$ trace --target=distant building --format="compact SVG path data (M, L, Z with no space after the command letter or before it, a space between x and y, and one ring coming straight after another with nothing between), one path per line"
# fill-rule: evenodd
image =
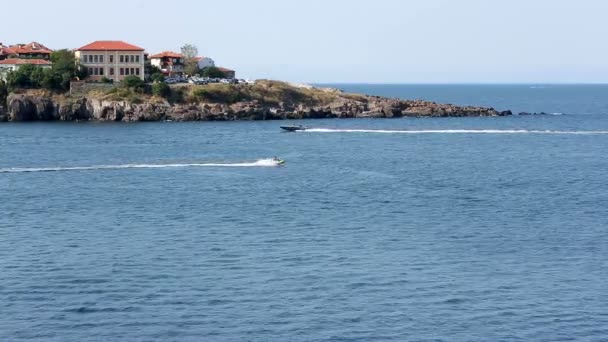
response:
M221 67L218 67L219 70L224 73L225 77L225 78L230 79L234 79L235 77L235 71L233 70Z
M150 61L151 65L155 66L161 69L162 73L166 75L171 76L180 75L184 73L184 62L183 55L170 51L166 51L150 56Z
M144 80L144 49L140 47L121 41L96 41L75 50L76 59L88 72L87 80L98 81L105 77L117 82L121 81L128 76L136 76Z
M10 46L7 51L11 57L22 58L30 58L37 59L50 60L50 56L53 51L45 46L37 42L32 42L28 44L18 44Z
M198 66L200 70L210 67L214 67L216 65L215 64L214 60L208 57L198 57L194 58L196 59Z
M44 68L51 68L52 64L51 62L46 60L40 59L32 59L12 58L0 60L0 79L5 81L6 76L9 72L18 70L21 66L28 65L35 65Z

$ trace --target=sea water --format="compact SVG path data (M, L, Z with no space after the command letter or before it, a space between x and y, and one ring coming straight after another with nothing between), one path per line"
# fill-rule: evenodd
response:
M0 123L0 341L555 341L562 340L601 341L608 337L608 158L608 86L493 85L331 85L349 91L471 105L490 105L502 110L553 113L549 115L484 118L433 118L314 120L296 122L314 128L306 132L282 133L278 122L36 123ZM282 167L269 159L276 156L287 161Z

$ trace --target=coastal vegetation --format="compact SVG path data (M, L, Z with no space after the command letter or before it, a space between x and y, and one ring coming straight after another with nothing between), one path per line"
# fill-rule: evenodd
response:
M16 89L26 89L30 88L37 89L41 88L52 91L67 91L70 86L70 82L74 79L81 79L87 76L84 68L79 68L73 52L66 49L54 51L51 55L52 67L48 68L44 68L34 65L24 65L15 71L8 73L6 77L6 86L10 92Z
M198 49L195 45L191 44L186 44L181 47L181 53L183 57L184 61L184 72L188 75L193 75L197 74L198 70L198 64L196 58L198 55Z
M340 91L333 89L326 89L297 87L285 82L268 80L260 80L253 84L224 84L218 83L202 85L175 85L171 86L163 82L155 82L149 85L135 76L128 76L116 87L90 90L86 97L100 98L113 101L126 101L134 103L140 103L154 98L166 100L171 103L184 104L198 104L202 103L219 104L234 104L240 102L254 102L265 105L279 105L283 103L297 103L309 106L323 106L335 101ZM352 95L352 99L365 100L365 96Z

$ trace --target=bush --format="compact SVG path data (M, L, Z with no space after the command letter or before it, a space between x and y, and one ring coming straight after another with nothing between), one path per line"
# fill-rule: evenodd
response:
M104 76L103 78L102 76L101 82L105 84L113 84L114 81L113 80L108 78Z
M152 86L152 95L157 96L165 98L169 98L171 95L171 88L166 83L162 82L158 83L154 83Z
M145 87L145 83L142 79L137 76L128 76L123 79L123 80L121 84L122 87L134 89L143 91Z
M151 75L151 78L152 82L163 82L164 80L164 76L163 74L159 72L160 73L155 73Z

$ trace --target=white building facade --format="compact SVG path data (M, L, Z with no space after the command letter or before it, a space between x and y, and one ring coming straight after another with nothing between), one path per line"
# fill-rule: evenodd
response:
M144 49L134 45L120 41L96 41L75 50L75 55L78 62L86 69L88 74L87 79L93 81L100 81L104 78L108 78L116 82L122 81L125 77L134 76L144 79Z

